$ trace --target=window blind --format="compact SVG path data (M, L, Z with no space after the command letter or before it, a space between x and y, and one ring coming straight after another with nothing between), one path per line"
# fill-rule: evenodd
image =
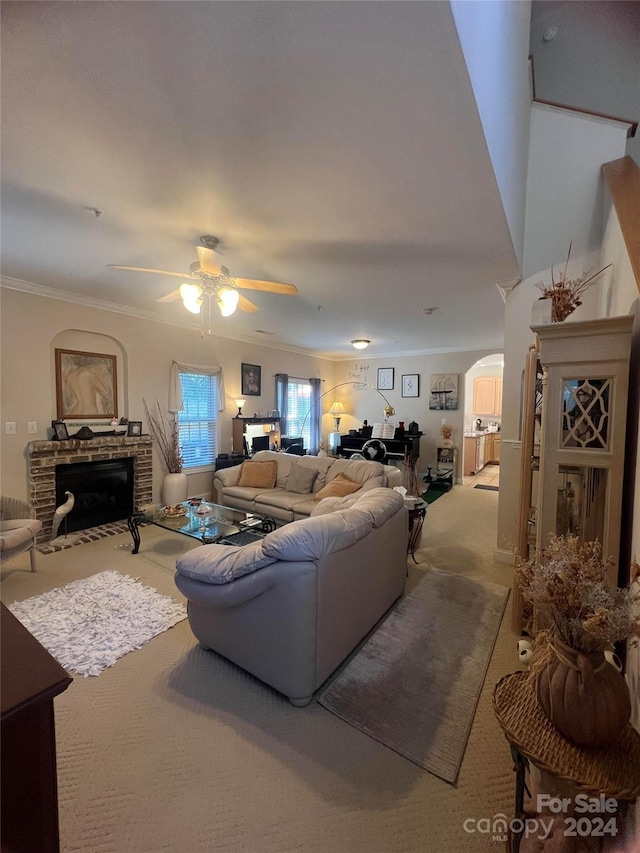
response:
M213 375L189 373L180 371L180 381L183 398L183 408L178 414L179 440L185 468L213 465L218 454L218 377Z

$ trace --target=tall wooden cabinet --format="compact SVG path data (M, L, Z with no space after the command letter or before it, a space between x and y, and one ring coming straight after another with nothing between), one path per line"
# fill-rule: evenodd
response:
M591 321L555 323L532 327L539 340L539 358L543 369L542 390L542 418L538 504L535 510L535 531L537 552L548 545L550 533L574 535L585 541L597 540L602 543L603 557L613 556L616 564L609 579L612 584L617 583L617 565L619 556L622 494L632 316L622 316Z

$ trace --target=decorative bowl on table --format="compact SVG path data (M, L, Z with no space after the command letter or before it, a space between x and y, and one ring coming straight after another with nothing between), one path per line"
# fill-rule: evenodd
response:
M162 514L166 517L180 517L185 516L187 512L186 508L181 504L172 505L166 506L162 508Z

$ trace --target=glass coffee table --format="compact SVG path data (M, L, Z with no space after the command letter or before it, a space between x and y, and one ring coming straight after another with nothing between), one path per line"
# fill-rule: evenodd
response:
M183 503L172 507L173 513L167 512L167 508L157 506L133 514L127 521L134 545L132 553L137 555L140 544L140 535L139 528L141 524L151 524L169 531L182 534L200 540L204 545L222 541L228 544L242 545L261 538L276 527L275 519L257 513L243 511L204 501L194 506L188 500ZM174 507L183 508L184 512L178 509Z

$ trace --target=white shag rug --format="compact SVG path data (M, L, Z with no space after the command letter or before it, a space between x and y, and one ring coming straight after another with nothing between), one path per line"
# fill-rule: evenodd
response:
M65 669L85 677L96 676L127 653L139 648L151 639L186 618L187 614L185 605L158 593L155 589L142 585L138 580L115 571L104 571L88 578L79 580L25 600L11 604L8 608Z

